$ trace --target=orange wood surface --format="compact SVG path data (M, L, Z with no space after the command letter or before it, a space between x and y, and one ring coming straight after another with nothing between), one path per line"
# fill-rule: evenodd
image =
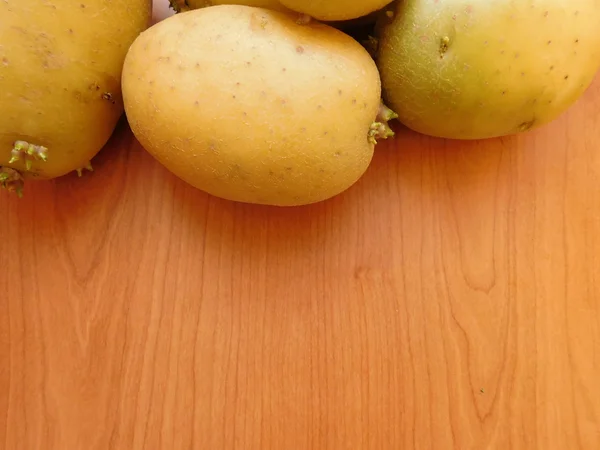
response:
M478 142L452 142L418 135L398 126L395 140L381 145L367 174L350 190L332 200L307 207L281 209L232 203L213 198L182 183L159 165L137 144L124 121L95 161L95 172L27 186L23 200L0 192L0 289L0 448L9 450L190 449L222 450L489 449L600 450L600 78L575 107L551 125L523 135Z

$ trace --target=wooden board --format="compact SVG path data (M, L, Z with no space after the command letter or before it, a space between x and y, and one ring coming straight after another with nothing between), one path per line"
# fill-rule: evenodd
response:
M24 200L0 192L0 239L0 448L13 450L86 449L337 449L600 449L600 82L599 78L577 105L550 126L521 136L477 142L452 142L421 136L398 127L397 139L379 147L369 172L348 192L330 201L308 207L281 209L229 203L190 188L163 169L135 142L124 121L95 162L95 173L28 186Z

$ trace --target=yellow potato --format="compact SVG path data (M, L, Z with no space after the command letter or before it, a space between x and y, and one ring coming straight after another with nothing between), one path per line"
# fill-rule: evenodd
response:
M392 0L280 0L283 5L294 11L306 14L316 19L324 21L338 21L354 19L370 14L384 7L392 2Z
M380 23L378 29L380 36L378 62L381 74L385 101L399 114L400 121L412 129L425 134L447 138L474 139L488 138L519 133L539 127L552 121L577 101L589 86L600 65L600 0L538 0L533 2L505 0L447 0L436 3L426 0L405 0L397 4L393 21Z
M279 1L275 0L169 0L173 9L179 12L182 11L186 11L192 9L196 9L204 7L220 5L241 5L259 7L280 11L290 11L282 5Z
M0 185L11 188L18 187L23 179L31 178L46 179L54 178L75 170L89 167L89 161L106 143L123 111L120 83L122 65L129 46L139 33L149 26L151 15L151 0L135 0L107 2L103 0L82 0L75 3L56 0L6 0L0 3Z
M123 75L123 88L126 113L133 132L143 146L171 172L195 187L219 197L235 201L285 206L312 203L327 199L347 189L363 175L372 159L375 138L389 136L390 130L384 124L375 122L380 108L381 89L378 71L371 57L358 43L338 30L320 23L298 24L295 16L260 8L227 5L194 10L173 16L155 25L141 35L132 46L126 58Z

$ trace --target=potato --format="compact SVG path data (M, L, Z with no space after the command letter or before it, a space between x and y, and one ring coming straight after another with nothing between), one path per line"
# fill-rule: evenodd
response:
M89 161L106 143L123 111L120 84L122 65L129 46L141 31L149 26L151 15L151 0L130 0L126 2L107 2L103 0L82 0L75 3L55 0L0 0L0 151L0 182L6 187L15 188L26 178L51 179L81 168L89 167Z
M279 1L275 0L170 0L173 9L179 12L211 6L222 5L240 5L260 7L280 11L290 11L282 5Z
M390 135L390 130L376 120L380 106L381 86L375 63L363 47L342 32L321 23L297 24L295 15L246 6L224 5L190 11L170 17L147 30L133 44L126 58L123 75L123 88L126 113L133 132L145 149L171 172L193 186L221 198L242 202L286 206L314 203L337 195L355 183L369 167L377 137Z
M440 3L423 0L405 0L397 4L394 18L389 24L380 24L378 64L381 74L385 101L399 114L400 121L413 130L433 136L462 139L488 138L514 134L537 128L555 119L579 98L590 84L600 65L600 0L539 0L530 2L506 0L448 0Z
M294 11L306 14L316 19L324 21L340 21L354 19L365 16L378 10L391 3L393 0L280 0L283 5Z

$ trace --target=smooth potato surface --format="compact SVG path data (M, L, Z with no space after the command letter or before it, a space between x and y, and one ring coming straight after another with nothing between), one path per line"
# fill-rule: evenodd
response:
M374 147L368 138L369 129L377 114L381 95L379 76L373 60L358 43L332 27L320 23L298 24L295 16L264 9L241 6L215 6L177 14L157 24L142 34L132 46L125 62L123 84L126 113L133 131L144 147L170 171L192 185L216 196L235 201L276 205L298 205L324 200L345 190L360 178L370 163Z
M123 2L100 0L83 0L76 2L44 0L3 0L0 6L0 166L16 169L26 178L33 177L44 179L57 177L84 166L106 143L123 111L120 82L123 61L129 46L141 31L149 25L151 10L151 0L130 0ZM17 140L48 148L46 161L23 157L10 165L11 152Z
M467 139L487 138L524 132L550 122L572 105L589 86L600 65L600 0L540 0L526 1L492 0L449 0L438 3L426 0L405 0L397 4L393 22L379 26L381 31L378 60L386 103L399 114L400 121L417 132L440 137Z
M391 3L393 0L280 0L282 4L292 10L306 14L319 20L328 21L338 21L354 19L365 16L378 10Z
M190 8L195 9L208 6L225 5L241 5L259 7L280 11L290 11L282 5L279 1L275 0L186 0Z

